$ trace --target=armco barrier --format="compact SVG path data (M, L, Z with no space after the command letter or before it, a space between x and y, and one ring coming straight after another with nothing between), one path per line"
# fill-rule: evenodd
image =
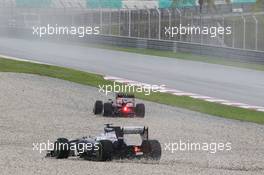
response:
M197 44L181 42L164 40L143 39L141 38L133 38L114 36L98 35L94 35L87 38L86 41L89 42L100 44L112 45L116 46L125 47L140 48L144 48L162 50L177 52L185 52L195 54L210 56L223 57L223 58L234 59L238 61L245 62L251 62L264 64L264 52L260 51L245 50L221 47L217 46L213 46Z

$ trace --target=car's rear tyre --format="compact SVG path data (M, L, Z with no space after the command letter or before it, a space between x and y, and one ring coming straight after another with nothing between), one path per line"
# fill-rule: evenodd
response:
M53 156L54 157L58 159L64 159L69 157L70 149L70 144L68 140L69 139L63 138L58 138L56 142L54 143Z
M96 160L99 161L105 161L112 160L113 149L113 145L111 141L107 140L100 140L98 143L98 150L96 152Z
M136 103L135 113L137 117L141 117L144 118L145 114L145 105L141 103L137 104Z
M156 140L144 140L142 143L141 148L142 146L143 154L146 159L157 160L157 161L160 160L161 156L162 149L161 146L160 142Z
M103 116L112 116L113 111L112 106L112 104L110 103L104 103L104 109Z
M103 102L101 101L96 101L94 105L93 111L95 115L102 114L103 110Z

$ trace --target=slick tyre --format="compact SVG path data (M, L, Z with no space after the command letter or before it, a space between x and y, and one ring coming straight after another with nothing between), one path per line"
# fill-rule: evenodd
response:
M156 161L160 160L162 151L160 142L156 140L144 140L142 143L143 154L146 159L156 160Z
M70 151L70 145L68 139L64 138L58 138L56 142L54 144L53 156L58 159L64 159L68 158Z
M137 117L139 117L144 118L145 114L145 105L140 103L141 104L136 104L135 113Z
M112 104L110 103L104 103L103 107L104 109L103 116L110 117L108 116L112 116L113 111L112 106Z
M113 145L111 141L107 140L100 140L98 143L98 150L96 152L96 160L99 161L107 161L112 160L113 149Z
M93 112L95 115L102 114L103 110L103 102L101 101L96 101L94 105Z

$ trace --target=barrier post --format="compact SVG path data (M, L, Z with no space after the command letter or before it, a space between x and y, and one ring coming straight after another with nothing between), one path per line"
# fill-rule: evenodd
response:
M101 7L100 9L100 28L102 34L103 32L103 12Z
M171 27L171 14L170 9L167 9L167 11L169 15L169 27ZM169 39L171 40L171 35L169 35Z
M151 38L151 30L150 32L151 28L151 20L150 22L151 18L150 19L151 15L151 14L149 9L145 6L146 9L148 13L148 38Z
M118 9L118 21L119 25L118 23L119 27L119 36L121 36L121 11L122 10Z
M180 17L179 21L180 19L179 29L182 23L182 13L181 12L177 7L176 10L179 14L180 16ZM182 38L181 33L180 36L178 37L180 37L179 39L181 42Z
M253 19L255 20L255 50L258 50L258 21L255 15L253 15Z
M246 47L246 20L244 16L243 15L241 16L243 20L243 49L247 48Z
M109 28L110 26L109 30L109 34L112 35L112 10L110 7L109 14Z
M232 22L232 48L235 48L235 33L236 35L235 30L235 19L233 19Z
M156 8L156 9L158 13L158 38L160 41L161 37L161 14L160 9Z
M222 46L225 46L225 32L224 32L222 40ZM225 18L226 17L222 16L222 24L225 29Z

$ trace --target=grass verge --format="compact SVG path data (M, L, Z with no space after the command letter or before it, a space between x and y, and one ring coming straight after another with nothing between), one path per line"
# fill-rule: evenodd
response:
M251 110L228 106L196 99L190 97L182 96L173 96L169 94L161 93L153 93L149 96L146 96L142 93L135 93L138 98L150 101L179 107L208 114L226 118L257 123L264 124L264 113ZM104 80L103 76L95 74L62 67L32 63L12 60L0 58L0 72L5 72L26 73L57 78L81 84L86 85L97 87L104 84L114 84L110 81Z

